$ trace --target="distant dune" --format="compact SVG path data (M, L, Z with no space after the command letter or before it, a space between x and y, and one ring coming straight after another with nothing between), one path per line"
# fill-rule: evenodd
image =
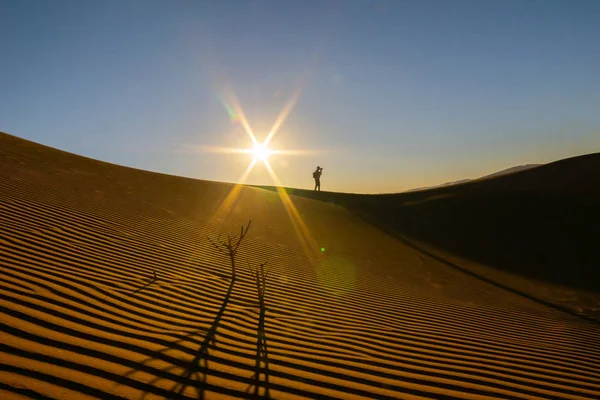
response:
M296 399L600 399L600 326L590 306L598 280L595 231L585 231L597 222L599 154L589 155L463 185L396 195L358 195L290 190L293 209L273 190L188 179L136 170L81 157L0 133L0 398L196 399L253 398ZM235 258L236 268L208 240L234 240L250 219L252 224ZM257 286L249 270L266 260L269 269L263 308L257 300Z
M543 165L544 164L524 164L526 165L521 165L512 167L487 175L484 176L478 179L484 179L514 173L522 171Z
M451 186L465 183L480 179L485 179L513 173L521 171L540 166L541 164L526 164L508 168L479 178L473 179L464 179L456 181L451 182L447 182L439 185L424 187L406 190L405 192L409 192L432 189L447 186Z

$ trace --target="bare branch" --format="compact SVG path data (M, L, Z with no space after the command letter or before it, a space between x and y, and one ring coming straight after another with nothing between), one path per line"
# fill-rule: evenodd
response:
M224 251L220 245L220 244L216 242L209 237L207 237L209 241L215 249L216 249L220 252L223 253Z
M251 220L250 219L245 230L243 225L241 228L241 230L240 235L234 247L234 252L237 252L238 249L243 239L244 239L248 232L251 224Z

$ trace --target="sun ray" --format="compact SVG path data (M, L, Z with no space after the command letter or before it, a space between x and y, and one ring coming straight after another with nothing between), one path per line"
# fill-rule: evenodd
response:
M310 155L326 153L326 151L320 150L300 150L302 149L294 150L281 150L271 149L269 150L270 154L285 155Z
M235 203L240 192L244 185L243 184L249 175L258 160L253 160L244 172L241 177L238 181L230 191L225 199L224 199L216 213L213 216L211 222L220 221L224 221L227 216Z
M300 78L298 85L284 105L284 106L277 116L275 121L264 142L264 145L268 145L273 138L279 131L279 130L291 112L295 107L302 93L310 80L311 80L315 73L315 68L308 68Z
M195 147L199 147L199 149L198 153L207 152L214 153L229 154L234 153L232 154L239 153L251 153L252 149L231 148L227 147L211 146L197 146Z
M315 266L316 262L317 251L318 247L308 228L303 220L285 189L282 185L268 161L265 161L265 165L275 184L281 200L288 215L305 254L308 260L312 266Z
M228 85L224 84L222 88L222 96L220 96L222 103L229 115L232 122L239 121L243 128L250 138L253 144L256 145L258 144L256 137L250 126L248 121L241 107L238 99L233 90Z
M276 119L263 144L266 146L278 132L280 128L283 124L290 113L296 105L302 91L302 88L297 88L288 100L278 115Z
M265 147L264 144L259 143L252 148L236 148L216 146L181 145L177 151L176 149L176 153L187 154L218 153L219 154L251 154L255 152L257 147ZM305 150L300 149L296 150L283 150L267 148L266 151L269 155L278 155L299 156L321 154L329 153L328 151L311 149Z

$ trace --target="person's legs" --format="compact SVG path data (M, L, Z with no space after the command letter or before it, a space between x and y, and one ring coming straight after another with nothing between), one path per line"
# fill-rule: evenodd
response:
M320 184L320 180L317 180L316 183L316 187L315 189L319 188L318 189L318 191L321 191Z

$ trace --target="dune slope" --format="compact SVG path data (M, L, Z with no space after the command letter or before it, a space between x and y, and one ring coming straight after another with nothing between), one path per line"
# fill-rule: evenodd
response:
M455 399L592 399L600 397L600 325L474 278L406 245L339 206L292 195L293 209L275 192L151 173L104 163L53 149L0 133L0 398L99 398L103 399L220 398ZM208 238L218 239L220 233L237 235L250 219L253 223L239 249L234 281L229 259L213 247ZM267 260L270 270L262 313L248 265L255 266ZM236 202L227 201L232 188L237 192ZM262 316L265 331L259 329Z
M295 190L296 194L341 205L381 228L432 246L437 249L505 272L593 293L600 293L600 272L598 258L597 230L600 223L600 152L563 160L513 173L446 187L407 193L379 195L363 195L332 193L317 193Z

